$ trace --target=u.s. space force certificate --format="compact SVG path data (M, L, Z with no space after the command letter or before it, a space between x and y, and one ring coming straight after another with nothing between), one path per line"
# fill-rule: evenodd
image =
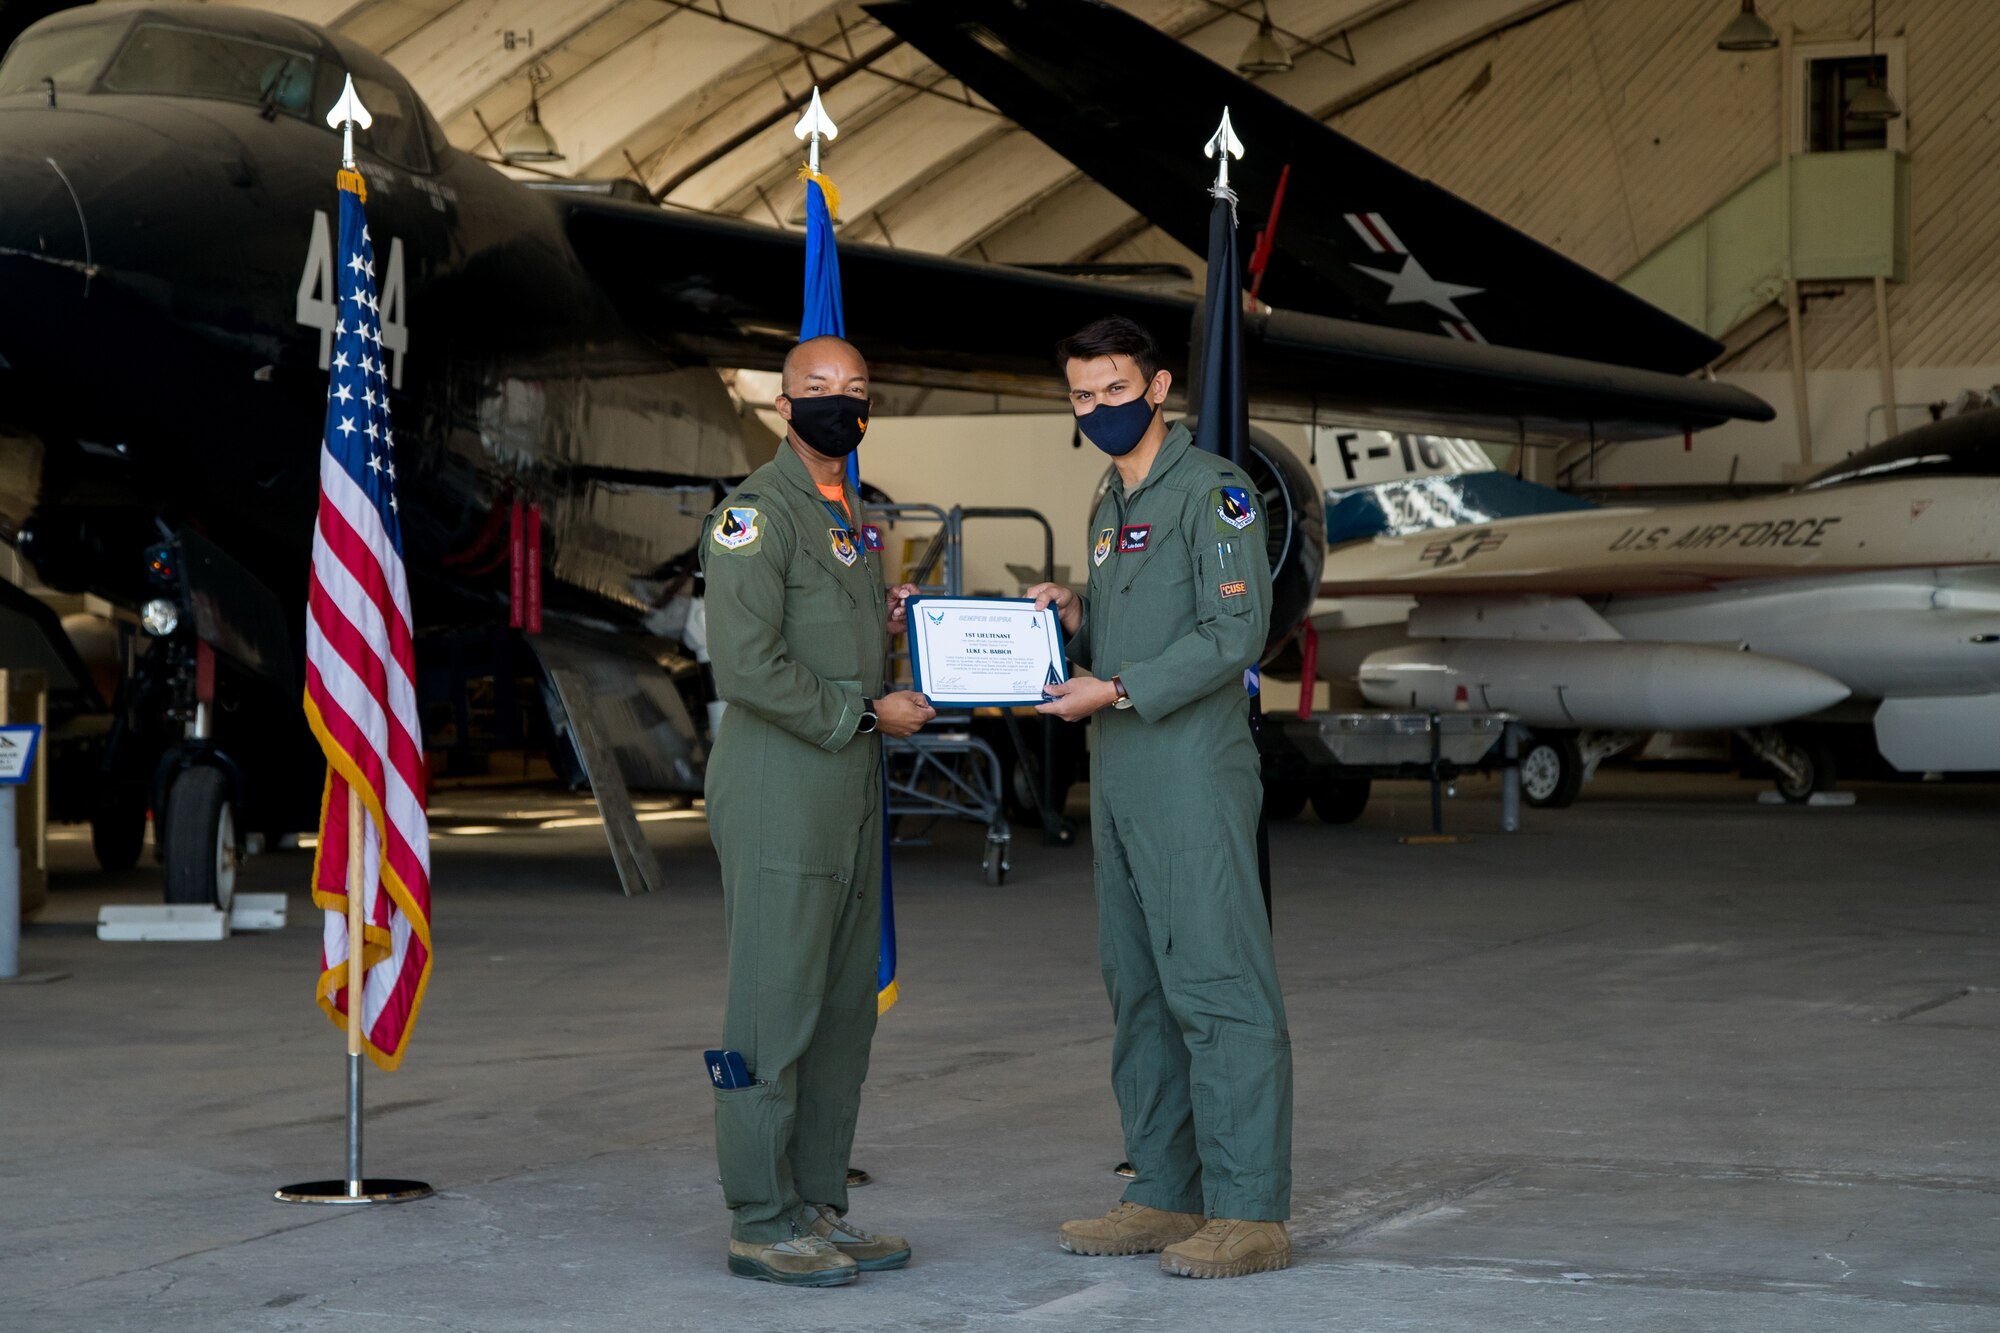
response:
M908 600L907 618L914 685L935 707L1012 706L1042 703L1044 685L1068 679L1059 617L1053 608L1038 610L1031 599L922 597Z

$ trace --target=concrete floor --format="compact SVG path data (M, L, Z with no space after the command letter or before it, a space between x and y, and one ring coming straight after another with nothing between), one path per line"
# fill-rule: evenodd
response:
M1274 830L1281 959L1297 1058L1295 1268L1223 1284L1167 1280L1149 1259L1084 1259L1054 1249L1056 1223L1110 1206L1120 1143L1107 1078L1108 1014L1096 972L1087 848L1053 851L1024 836L1003 890L980 885L971 829L898 858L904 1001L882 1024L856 1153L878 1182L854 1195L857 1220L913 1238L916 1264L839 1290L795 1292L727 1277L701 1052L718 1032L722 971L717 878L698 817L649 824L680 887L650 900L622 900L596 828L534 829L583 806L549 793L445 794L438 825L507 830L438 837L435 981L405 1069L370 1078L369 1168L434 1181L440 1198L361 1214L284 1207L273 1186L340 1173L341 1039L310 1002L317 924L303 909L304 852L259 857L243 887L294 892L289 930L215 945L101 945L86 924L100 901L143 898L147 880L92 872L86 840L62 838L54 906L24 940L24 966L75 973L54 986L0 988L0 1322L5 1330L479 1330L1175 1328L1398 1330L1992 1330L2000 1327L2000 1063L2000 904L1994 875L1995 787L1864 787L1854 809L1760 808L1752 785L1716 777L1609 775L1572 811L1533 815L1523 835L1499 836L1492 788L1476 783L1449 812L1468 844L1407 847L1393 835L1422 827L1421 788L1398 787L1351 828L1301 821Z

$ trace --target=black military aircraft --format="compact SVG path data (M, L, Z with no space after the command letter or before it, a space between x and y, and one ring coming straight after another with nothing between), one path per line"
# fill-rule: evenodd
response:
M300 642L332 314L333 176L340 144L322 117L350 74L375 122L357 137L378 264L412 598L423 629L504 624L508 603L507 513L518 498L541 506L548 631L531 638L599 802L627 890L659 878L630 813L626 784L698 789L703 749L683 688L698 690L686 656L643 633L646 615L686 590L690 554L718 486L755 463L717 367L775 367L796 336L801 236L655 205L629 184L521 185L449 143L404 78L341 35L277 16L224 7L135 5L63 11L27 29L0 65L0 531L47 585L143 610L149 650L127 652L111 730L80 787L107 861L136 857L151 808L173 899L226 898L241 835L312 827L320 768L298 718ZM1770 413L1740 391L1675 375L1278 310L1248 320L1251 395L1261 415L1381 420L1505 438L1644 438ZM1033 271L843 244L847 326L882 380L1058 395L1051 342L1093 316L1124 312L1181 349L1197 312L1189 299ZM1315 486L1275 444L1252 460L1271 515L1286 634L1310 604L1321 555ZM1629 297L1582 272L1548 299L1631 314ZM1514 232L1476 212L1461 222L1464 254ZM1158 208L1201 216L1207 202L1193 192Z

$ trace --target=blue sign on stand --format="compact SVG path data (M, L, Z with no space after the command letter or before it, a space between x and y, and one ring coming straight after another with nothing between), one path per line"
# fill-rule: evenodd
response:
M42 728L38 725L0 726L0 786L24 785L32 775L34 756Z

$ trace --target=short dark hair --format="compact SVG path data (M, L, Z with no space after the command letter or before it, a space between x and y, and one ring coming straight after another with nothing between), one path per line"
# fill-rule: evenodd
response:
M1158 347L1152 335L1141 325L1127 317L1115 315L1098 319L1057 343L1055 349L1058 367L1073 359L1088 360L1104 356L1125 355L1132 359L1149 385L1160 368Z

